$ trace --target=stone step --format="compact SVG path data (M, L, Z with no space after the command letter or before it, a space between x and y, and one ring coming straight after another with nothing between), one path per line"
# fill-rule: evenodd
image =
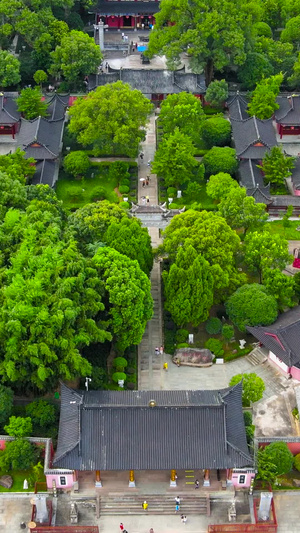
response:
M254 366L256 366L264 363L267 359L267 357L265 353L258 347L257 347L246 357L247 361Z
M113 515L136 514L143 514L170 515L175 514L175 499L173 495L164 497L160 496L146 495L131 495L129 496L123 495L111 497L105 496L100 497L100 514ZM210 508L209 497L204 497L189 496L181 499L179 514L207 514ZM148 505L147 512L143 509L142 505L145 500L147 501Z

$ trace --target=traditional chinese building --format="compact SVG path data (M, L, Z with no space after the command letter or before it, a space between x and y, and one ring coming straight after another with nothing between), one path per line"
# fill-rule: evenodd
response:
M25 158L33 157L37 163L35 175L33 177L32 184L43 183L53 186L58 176L58 170L59 164L58 160L61 149L64 123L64 118L56 120L49 120L40 117L30 121L21 118L21 125L17 140L17 146L25 153Z
M177 71L164 70L160 69L127 69L113 70L111 67L108 74L105 73L89 76L89 83L88 87L90 91L95 89L96 87L104 85L108 83L113 83L120 80L128 84L134 89L138 89L148 98L153 101L159 101L165 99L170 94L175 94L186 91L202 99L206 91L205 78L203 74L186 73L184 68Z
M96 11L96 21L98 24L101 19L110 29L135 29L139 30L146 29L150 29L155 23L155 15L159 10L159 0L131 1L99 0L95 9Z
M91 391L87 392L72 390L62 384L61 393L61 408L57 449L52 466L52 471L47 472L48 488L52 487L53 482L60 488L72 488L75 482L80 484L80 472L93 472L96 487L101 487L101 472L110 472L114 476L116 472L127 471L129 487L135 487L135 471L164 471L172 486L176 486L176 472L185 469L196 469L204 472L203 482L204 486L210 486L210 473L213 469L226 471L227 482L241 488L249 486L254 475L253 460L249 453L246 438L241 399L242 383L233 387L221 390L200 391Z
M300 381L300 305L290 310L281 314L277 320L271 326L261 327L247 327L247 330L259 340L269 351L269 360L279 368L284 374Z
M0 92L0 135L11 135L14 140L15 136L19 129L20 124L21 114L17 110L17 105L15 99L4 94Z
M279 96L276 101L279 105L279 109L275 110L275 118L277 130L281 138L286 135L300 136L300 95L291 95L289 96Z

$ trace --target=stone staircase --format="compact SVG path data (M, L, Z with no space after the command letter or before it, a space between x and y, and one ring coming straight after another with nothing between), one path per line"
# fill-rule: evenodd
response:
M175 514L175 499L174 495L137 495L111 494L100 496L100 515L140 515L144 514L159 515L170 515ZM187 515L210 515L210 500L209 495L203 496L198 496L189 494L181 497L180 509L178 515L184 514ZM146 499L149 508L145 511L142 506Z
M246 358L246 359L251 365L255 366L260 365L266 362L267 360L267 354L264 348L258 346L253 349L249 354Z

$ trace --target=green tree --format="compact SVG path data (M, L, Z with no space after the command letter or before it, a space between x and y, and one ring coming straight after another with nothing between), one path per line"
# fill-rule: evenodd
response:
M238 374L232 377L230 381L229 386L233 386L237 384L242 380L242 403L244 407L248 407L252 402L256 402L262 399L265 386L263 379L254 373L247 373L245 374Z
M265 22L258 22L254 24L253 29L254 31L256 36L263 36L268 38L272 38L272 30L270 26Z
M296 59L293 45L291 43L283 42L266 37L260 37L256 39L254 45L254 49L256 52L265 56L271 64L273 68L274 74L278 74L283 71L285 78L292 73L292 68L294 64Z
M287 228L291 226L291 221L289 220L293 213L294 207L291 205L289 205L286 210L282 218L282 224L284 228Z
M253 90L257 84L265 77L271 76L273 73L273 68L268 58L264 54L255 52L249 52L247 56L246 60L243 65L239 68L238 73L238 79L242 84L242 89Z
M205 348L209 349L216 357L219 357L223 355L224 353L223 345L221 341L217 339L213 338L209 338L205 343Z
M214 295L215 301L224 298L227 290L232 292L246 278L238 272L235 265L235 257L240 248L240 240L235 231L229 227L223 217L213 212L188 210L188 211L174 217L169 224L163 234L164 238L162 250L169 255L171 262L174 262L179 251L183 247L190 245L210 264L212 273L214 280Z
M288 78L288 81L293 88L294 86L299 87L300 85L300 53L299 53L296 61L293 66L293 71L292 75Z
M101 63L102 55L98 45L95 44L94 39L85 33L80 31L73 30L68 34L63 37L60 43L51 54L52 63L49 72L55 76L62 75L69 82L74 83L85 76L96 72L98 67Z
M90 167L90 161L88 156L85 151L73 151L68 154L64 159L63 165L65 170L69 173L76 177L85 174Z
M35 400L26 406L26 413L31 419L35 427L43 428L43 429L48 427L54 424L56 420L56 411L54 405L44 400Z
M203 124L201 132L202 137L205 143L208 148L212 148L214 146L225 146L230 144L231 136L231 125L229 121L221 117L207 119Z
M117 205L109 203L108 201L96 202L98 203L89 204L79 209L69 217L68 224L75 236L83 253L94 255L95 249L100 243L104 243L111 248L113 248L133 260L137 260L142 270L148 275L152 269L153 263L153 257L150 237L147 229L143 228L139 219L129 217L126 211Z
M4 88L10 86L18 84L21 78L20 75L20 63L18 59L12 54L5 50L0 50L0 87Z
M8 387L3 386L5 385L0 385L0 426L2 427L5 422L7 421L10 416L12 412L13 406L13 390Z
M234 327L228 324L224 324L222 328L222 335L224 338L227 344L234 336Z
M6 448L1 452L0 457L0 468L2 471L9 472L13 470L26 470L31 467L34 463L36 459L37 454L35 449L29 441L21 439L17 439L6 443Z
M282 271L290 260L290 257L288 249L288 242L279 235L277 234L272 235L266 231L260 233L256 231L247 235L245 239L245 262L250 269L259 273L261 282L262 275L266 268L278 268Z
M287 21L285 27L281 33L280 38L281 41L284 42L292 43L296 48L299 47L300 41L300 15L296 16L298 17L294 17Z
M10 178L18 180L20 183L25 184L27 180L33 176L35 172L35 160L32 158L25 158L25 153L18 148L14 151L16 152L5 155L0 156L0 171L2 171Z
M43 70L37 70L34 74L34 76L33 77L36 84L40 85L40 86L42 90L42 84L46 82L47 82L48 77L45 71Z
M119 81L112 84L107 84L98 88L83 98L79 98L72 106L69 112L71 117L69 131L75 134L79 142L84 145L93 145L95 156L101 153L124 154L132 157L136 156L140 142L146 137L143 129L146 125L148 116L152 109L152 104L140 91L131 89L129 85Z
M28 120L34 119L40 116L44 118L47 114L47 110L48 104L42 100L42 93L40 87L30 88L29 87L23 89L17 99L17 103L18 111Z
M0 181L1 185L0 192L0 220L2 221L8 211L12 208L22 208L27 203L26 192L25 187L17 179L13 179L4 172L0 172Z
M27 417L28 418L20 417L13 416L9 418L9 424L5 426L4 425L4 429L9 436L20 438L24 437L31 436L32 430L32 422L31 418Z
M192 179L195 169L199 164L195 158L195 148L191 139L177 128L176 127L174 133L164 137L160 143L156 152L152 166L152 172L153 172L164 178L166 186L173 186L179 189L184 184Z
M221 80L215 80L211 82L207 88L205 95L205 100L211 104L213 106L220 106L227 100L228 96L228 86L227 82L223 79Z
M191 246L179 249L175 262L171 266L169 272L164 271L163 275L165 298L165 309L170 312L174 321L178 326L182 326L187 323L192 323L195 327L208 318L210 309L213 305L214 287L214 282L209 263Z
M295 158L284 154L281 146L273 146L270 152L266 152L265 156L263 160L262 165L258 165L259 168L261 168L264 174L264 179L269 182L275 185L282 185L285 179L291 175L291 172L295 165Z
M271 324L276 320L278 313L278 309L276 300L274 296L270 295L265 287L256 283L251 284L245 284L235 291L229 298L226 303L226 310L230 319L242 332L246 332L246 326L266 326Z
M212 147L205 155L202 160L204 164L205 168L205 175L210 176L221 172L233 175L237 170L238 166L238 162L236 156L236 152L233 148L227 147Z
M226 197L232 189L239 190L240 186L237 181L230 176L230 174L222 172L215 175L211 175L207 183L206 187L206 191L209 196L215 200L220 200Z
M248 106L248 112L251 116L255 115L257 118L262 120L271 118L275 110L279 108L279 104L277 104L276 99L279 93L280 86L283 80L283 75L284 74L280 73L276 75L269 78L264 79L259 83L257 85L253 93L251 101Z
M221 70L229 64L241 65L245 59L246 34L251 26L253 19L253 14L249 9L246 3L242 1L232 1L224 0L220 1L210 0L205 1L198 0L192 5L185 0L161 0L160 9L155 18L155 29L151 32L148 52L151 56L155 54L166 55L170 66L178 62L180 54L186 51L190 57L192 68L197 70L204 68L207 87L212 80L215 69Z
M104 315L106 326L112 335L114 344L121 353L129 346L139 344L142 338L147 322L152 317L153 311L153 301L151 295L150 281L146 275L140 268L137 261L133 261L124 255L111 248L105 247L98 249L93 259L93 262L97 268L100 279L103 280L105 291L104 299L107 303Z
M277 475L281 475L290 472L293 466L293 455L285 442L274 442L265 447L265 453L266 457L269 461L269 462L275 465L277 473Z
M173 134L176 127L184 134L192 138L196 145L200 135L201 126L205 117L200 99L189 93L181 92L181 93L168 95L166 99L162 101L159 116L159 124L162 126L164 134Z
M257 203L253 197L248 196L245 188L239 187L241 188L232 188L225 197L222 198L218 206L218 209L220 213L226 220L230 227L237 229L238 228L244 228L244 236L249 229L252 230L262 228L268 217L265 204L261 203Z
M277 268L268 268L264 271L263 278L263 283L266 288L270 294L274 296L277 301L279 310L282 311L287 307L292 307L297 304L294 299L295 293L295 282L293 277L286 275Z
M259 448L257 455L257 473L256 478L264 483L274 483L276 479L277 475L277 469L276 465L272 462L265 452L265 448Z

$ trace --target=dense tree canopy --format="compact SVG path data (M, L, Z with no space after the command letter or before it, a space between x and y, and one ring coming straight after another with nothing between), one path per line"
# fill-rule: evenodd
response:
M262 170L266 181L275 185L282 185L285 179L291 175L291 172L295 165L294 162L295 158L284 154L281 146L273 146L270 152L266 152L265 156L262 162L262 165L258 165Z
M229 121L222 117L214 117L216 118L211 118L205 121L202 128L202 138L208 148L212 148L214 146L220 146L222 147L230 144L231 138L231 125Z
M240 187L239 183L234 179L227 173L221 172L210 176L209 180L207 183L206 190L208 195L215 200L220 200L226 197L232 189L239 189Z
M292 469L293 463L293 455L285 442L273 442L267 446L264 450L265 455L269 462L275 465L277 473L277 475L287 474Z
M152 268L153 260L150 236L146 228L142 228L141 223L138 218L130 218L125 210L115 204L111 204L107 201L97 202L98 203L89 204L79 209L69 217L69 227L74 233L83 253L92 255L97 247L104 244L118 251L133 260L137 260L142 270L148 275Z
M203 158L203 162L205 167L205 173L208 177L214 174L217 174L221 172L227 173L233 176L237 170L238 166L238 162L236 156L236 152L234 148L228 147L213 147L207 152Z
M86 173L90 166L90 161L88 156L85 151L77 150L79 151L73 151L68 154L64 159L63 165L65 170L74 176L79 176Z
M152 317L153 311L153 301L151 295L150 281L146 275L140 268L137 261L133 261L124 255L111 248L105 247L99 248L93 259L100 277L103 281L105 290L104 299L107 303L103 317L104 322L107 328L113 336L114 343L118 348L120 352L124 352L127 347L134 344L138 344L141 340L148 320Z
M266 206L262 203L257 203L253 197L247 195L246 189L242 187L236 188L235 187L230 189L226 196L222 198L218 206L218 210L232 228L244 228L244 236L249 229L253 230L261 228L268 218L268 214L266 212Z
M248 108L249 115L253 116L254 115L258 118L262 120L271 118L275 111L275 110L279 108L279 105L276 101L279 92L280 86L283 80L283 74L281 73L274 76L262 80L256 87L253 93L251 102L249 103Z
M214 282L209 263L190 245L185 248L180 248L175 261L171 266L169 272L164 271L163 274L165 297L165 307L171 314L174 321L178 326L182 326L187 323L191 323L195 326L208 319L209 311L213 304L213 299L214 293L213 286Z
M246 331L246 326L264 326L272 324L276 320L278 312L277 302L274 296L270 295L265 287L256 283L251 284L246 284L237 289L236 292L231 295L226 303L226 310L232 322L242 331Z
M186 0L161 0L160 9L155 18L155 27L150 36L149 53L154 54L166 55L170 65L177 62L181 52L186 51L192 59L191 64L194 69L204 68L207 87L212 80L214 69L221 69L230 64L241 65L245 60L246 33L249 33L253 18L253 14L249 8L247 3L242 0L205 0L196 0L192 5Z
M21 80L20 74L20 63L18 59L6 50L0 50L0 88L3 88L15 85Z
M13 391L9 388L2 385L0 385L0 425L2 429L4 423L7 421L11 414L13 406Z
M199 141L201 126L205 117L200 99L189 93L181 92L182 93L168 95L166 99L162 101L159 117L159 124L162 126L164 134L173 134L176 127L183 133L191 138L195 142Z
M25 88L21 91L20 95L17 100L18 111L23 115L25 119L29 120L37 118L38 116L45 117L47 114L47 108L48 106L46 102L42 100L42 93L39 87L33 88Z
M191 138L183 133L176 127L175 132L164 137L160 143L156 152L152 166L152 171L164 179L165 184L168 186L173 186L177 188L181 188L183 184L189 182L193 177L195 169L199 164L194 156L196 151Z
M256 231L249 234L245 239L245 261L249 268L254 271L256 270L259 274L261 279L262 274L266 268L278 268L282 271L290 259L287 241L278 234L272 235L266 231L260 233Z
M297 304L294 299L295 293L295 281L293 276L288 276L282 272L277 268L268 268L264 271L263 278L263 285L267 288L268 292L274 296L277 301L278 305L280 311L284 311L285 307L292 307Z
M232 377L230 381L229 386L233 386L242 381L243 381L242 385L243 389L242 396L242 400L243 406L250 407L251 402L255 402L260 400L263 396L263 394L265 387L263 379L254 373L247 374L238 374Z
M130 85L119 82L102 86L91 92L84 98L79 98L72 106L69 113L71 118L69 126L70 132L75 134L79 142L86 146L93 144L95 156L102 152L106 153L123 154L134 157L137 155L139 143L144 139L145 135L143 128L146 124L148 116L152 108L152 104L140 91L131 89Z
M207 88L207 90L205 94L205 100L211 104L213 106L219 106L225 102L228 96L228 85L224 78L221 80L216 80L211 82Z
M236 233L227 224L223 217L213 212L188 210L188 211L174 217L164 232L163 250L168 253L171 261L175 261L178 253L182 246L186 246L190 245L211 265L211 271L214 281L214 299L219 300L226 296L227 291L232 292L239 284L245 280L243 275L238 272L235 266L235 258L240 246L240 240Z

